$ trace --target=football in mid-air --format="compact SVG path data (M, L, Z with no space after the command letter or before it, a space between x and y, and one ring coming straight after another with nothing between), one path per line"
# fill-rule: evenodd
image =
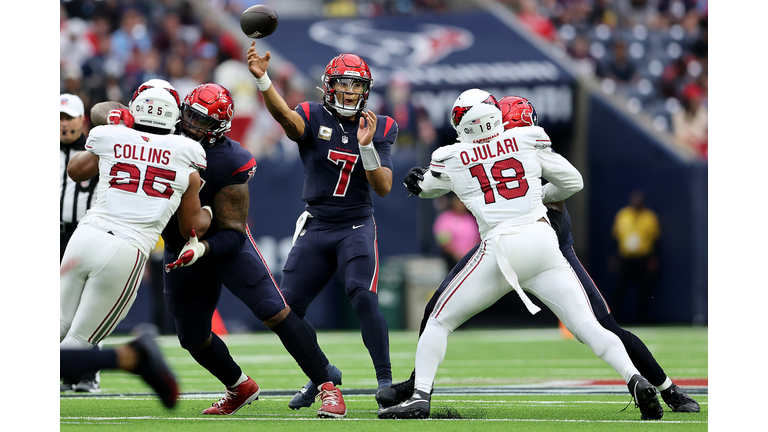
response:
M240 19L241 29L247 37L254 39L260 39L271 35L276 29L278 25L278 18L277 14L273 8L266 5L261 4L250 7L243 12Z

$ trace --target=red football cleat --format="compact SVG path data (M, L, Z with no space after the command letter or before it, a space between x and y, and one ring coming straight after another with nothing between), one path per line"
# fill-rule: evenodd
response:
M322 406L318 409L317 414L318 417L339 418L345 417L347 412L341 391L330 382L326 382L320 386L319 393L317 397L322 400Z
M202 414L221 415L231 415L237 412L240 408L257 400L260 390L258 384L252 379L249 376L247 380L239 385L234 389L226 388L226 394L217 402L213 403L211 407L203 411Z

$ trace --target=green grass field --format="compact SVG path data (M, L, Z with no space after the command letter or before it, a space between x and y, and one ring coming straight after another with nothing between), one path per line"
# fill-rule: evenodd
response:
M228 335L225 339L233 356L246 373L258 382L262 390L259 400L228 417L202 416L200 412L223 395L223 386L180 348L175 337L159 337L158 342L179 379L183 395L175 410L165 410L139 378L123 372L103 371L101 375L102 393L97 395L62 393L60 400L60 431L67 431L234 431L259 429L271 431L306 430L319 426L318 421L331 422L333 431L412 431L517 430L632 431L637 430L708 431L708 328L674 327L630 328L643 340L672 379L685 388L701 405L701 413L674 413L665 408L664 418L657 422L642 421L617 373L582 344L562 337L557 329L517 330L459 330L450 337L446 359L437 373L430 420L379 420L376 416L377 406L373 397L376 385L370 359L358 332L322 332L318 334L320 344L330 360L343 371L343 390L349 413L344 420L316 419L314 409L290 410L287 406L288 399L308 380L272 333ZM391 357L395 382L407 378L413 368L416 340L415 332L390 332ZM106 346L130 340L128 336L112 336L106 342Z

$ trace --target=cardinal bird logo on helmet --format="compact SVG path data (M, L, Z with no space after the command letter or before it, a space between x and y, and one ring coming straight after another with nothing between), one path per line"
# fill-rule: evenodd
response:
M464 107L456 106L455 108L454 106L451 116L451 120L455 128L461 121L461 120L466 113L471 107Z
M494 106L498 108L499 108L499 105L497 101L493 95L489 95L488 98L481 102L483 103Z

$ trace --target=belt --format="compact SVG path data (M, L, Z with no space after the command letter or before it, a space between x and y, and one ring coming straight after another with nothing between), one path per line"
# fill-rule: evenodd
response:
M60 232L62 233L69 232L73 232L76 228L78 224L77 222L68 222L60 221Z

